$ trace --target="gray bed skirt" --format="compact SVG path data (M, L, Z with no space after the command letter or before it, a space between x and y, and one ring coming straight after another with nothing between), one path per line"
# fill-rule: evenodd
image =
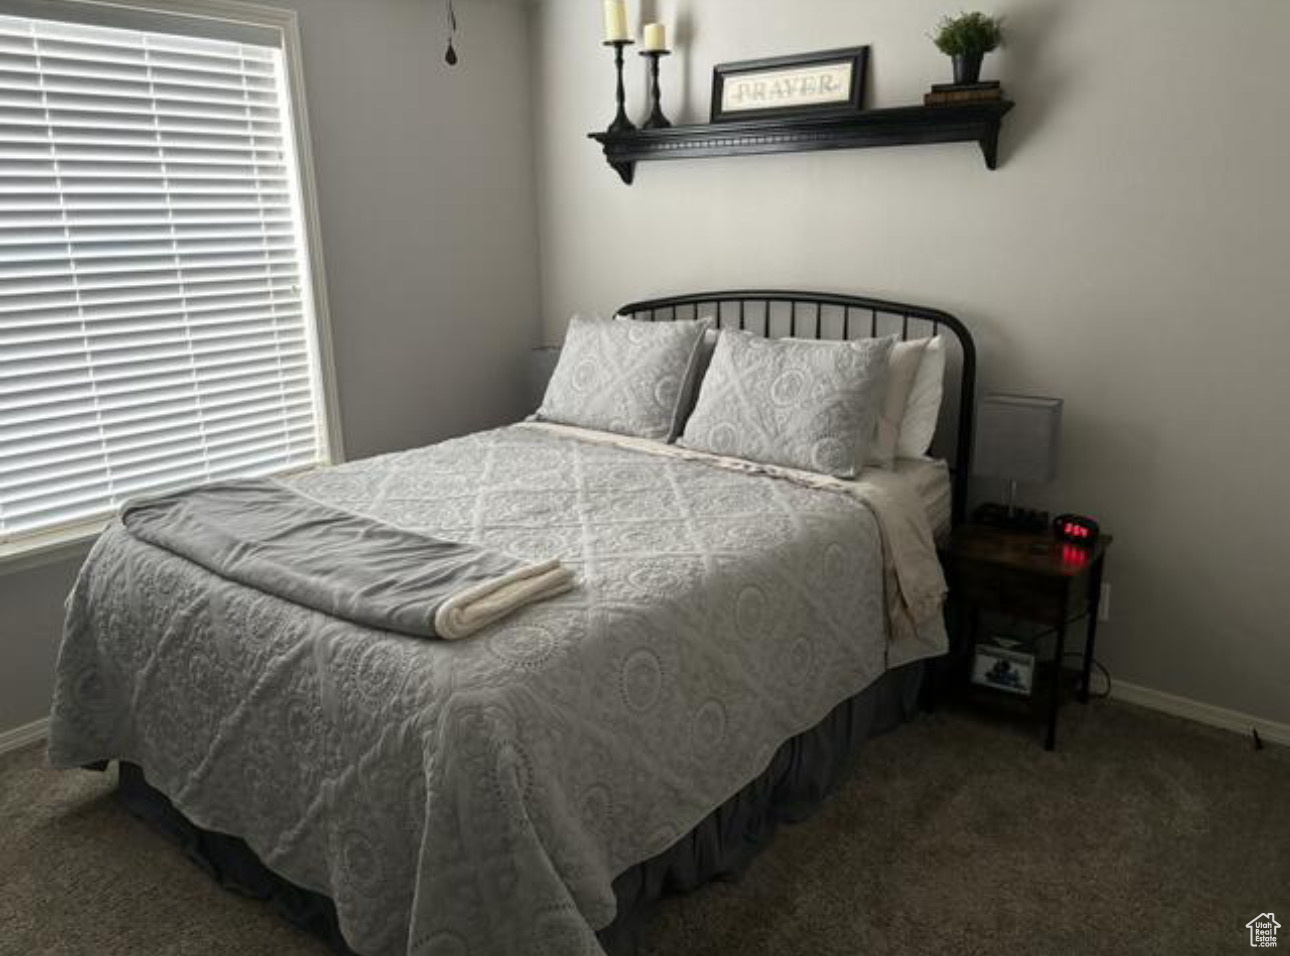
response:
M670 894L689 892L714 879L735 879L762 848L768 845L779 823L800 821L811 815L847 776L856 763L864 741L913 718L925 670L922 661L890 671L859 694L838 705L821 723L781 745L764 772L701 821L699 825L661 854L627 870L613 882L619 911L615 922L598 934L603 947L614 956L633 956L638 933L654 904ZM336 953L353 956L338 928L334 905L326 896L297 887L269 870L241 839L196 827L174 808L167 797L147 783L143 769L125 762L121 763L117 796L131 812L180 844L188 856L227 889L270 903L286 918L326 940Z

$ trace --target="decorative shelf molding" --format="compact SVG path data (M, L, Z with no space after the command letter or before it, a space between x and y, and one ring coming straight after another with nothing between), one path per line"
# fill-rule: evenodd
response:
M628 185L633 182L636 162L838 149L967 142L978 143L988 169L996 169L998 140L1002 119L1015 105L1009 100L992 102L866 110L844 115L753 120L612 133L602 132L587 134L602 145L606 159Z

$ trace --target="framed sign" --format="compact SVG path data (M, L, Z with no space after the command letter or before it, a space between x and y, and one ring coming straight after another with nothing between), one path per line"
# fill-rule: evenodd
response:
M1001 690L1014 695L1030 696L1033 688L1035 664L1034 655L991 645L981 645L975 649L971 679L973 683Z
M714 71L711 122L716 123L761 118L853 112L863 108L868 46L716 65Z

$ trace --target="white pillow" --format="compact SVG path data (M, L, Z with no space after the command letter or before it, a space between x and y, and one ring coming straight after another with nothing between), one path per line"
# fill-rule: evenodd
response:
M946 364L945 342L942 336L938 335L928 340L906 404L895 453L899 458L920 458L927 454L934 438L943 396L943 382Z
M924 354L931 339L925 338L910 341L898 342L889 355L884 398L879 410L876 431L868 462L876 467L890 468L894 460L908 404L918 373L924 362Z

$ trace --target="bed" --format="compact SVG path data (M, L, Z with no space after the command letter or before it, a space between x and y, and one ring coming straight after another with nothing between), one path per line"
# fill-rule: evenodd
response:
M66 768L120 760L122 789L135 808L175 832L231 882L258 895L273 896L344 949L363 954L592 954L630 950L633 924L664 892L693 886L741 867L778 821L806 815L846 773L863 739L911 714L924 662L946 648L941 621L904 641L890 640L883 611L883 544L874 516L846 494L550 426L518 425L294 477L289 484L312 499L403 528L474 542L534 561L557 555L579 573L581 588L518 613L471 640L449 643L375 632L226 580L110 527L94 547L69 602L51 732L50 760ZM894 328L902 337L945 331L959 344L958 401L945 407L953 463L904 466L932 520L961 517L970 444L974 359L971 336L954 316L917 306L817 293L702 293L631 304L620 313L657 322L697 314L769 336L849 338Z

